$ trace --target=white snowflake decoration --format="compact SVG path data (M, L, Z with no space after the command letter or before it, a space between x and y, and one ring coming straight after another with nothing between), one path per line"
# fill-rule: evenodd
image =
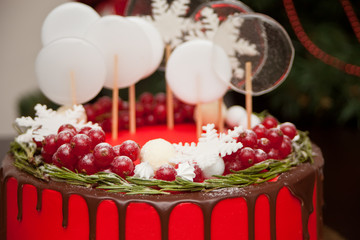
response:
M199 139L198 144L192 143L190 144L186 143L183 145L182 143L174 144L176 151L176 155L170 161L176 164L188 162L198 164L201 169L208 169L215 165L217 165L219 160L219 156L223 157L234 152L235 152L243 146L240 142L237 142L237 138L243 130L243 128L239 127L234 128L234 130L228 130L228 134L218 134L214 124L209 124L203 127L204 132L205 131Z
M84 118L85 110L82 105L74 105L72 109L68 109L62 112L58 112L48 108L44 105L37 104L34 108L36 112L35 115L37 116L33 119L30 117L23 117L15 119L15 124L21 129L26 132L18 136L15 140L22 143L28 142L32 142L33 137L37 141L42 141L45 136L52 134L56 134L60 126L64 124L72 124L75 128L79 129L84 126L99 127L97 124L93 124L90 122L86 123Z
M182 42L178 40L180 39L184 31L186 31L191 20L185 17L185 16L189 8L190 0L174 0L170 6L166 0L152 0L152 16L145 16L145 19L152 23L155 26L162 36L165 43L170 45L173 48Z

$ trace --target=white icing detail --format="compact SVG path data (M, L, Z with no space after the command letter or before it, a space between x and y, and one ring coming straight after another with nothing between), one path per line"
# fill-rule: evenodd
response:
M222 174L224 170L224 163L221 157L235 152L242 147L241 143L236 141L237 138L243 130L241 127L235 127L234 130L228 130L228 134L220 134L220 136L214 128L214 124L209 124L203 127L204 131L205 131L199 139L198 144L192 143L190 144L186 143L183 145L182 143L174 144L176 150L176 154L171 160L171 162L176 164L188 162L198 164L203 171L205 176L210 177L215 174L218 175Z
M177 175L178 176L186 180L191 181L195 178L195 168L187 162L183 163L181 163L178 165L178 169L176 169Z
M147 162L143 162L135 166L134 175L136 177L147 179L149 179L153 177L154 175L154 171L150 164Z
M85 126L96 127L100 127L96 124L92 124L91 122L86 122L84 118L85 110L82 105L75 105L67 110L58 112L48 108L44 105L37 104L35 107L36 115L34 119L30 117L23 117L15 119L15 123L24 133L15 138L15 141L22 143L27 142L32 142L33 137L37 141L42 141L45 136L52 134L56 134L60 126L64 124L72 124L75 128L79 129Z
M154 139L149 141L141 148L140 157L141 162L148 162L154 170L156 170L162 165L169 163L169 160L174 157L175 153L175 149L173 145L165 140L160 138L158 139Z

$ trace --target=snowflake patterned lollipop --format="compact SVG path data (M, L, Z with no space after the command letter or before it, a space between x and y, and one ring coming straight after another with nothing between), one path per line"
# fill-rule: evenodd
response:
M226 25L222 24L214 36L214 42L219 45L225 48L225 50L230 57L232 63L233 75L230 85L234 90L244 94L246 93L245 84L245 63L250 62L253 70L251 71L252 79L252 95L257 96L269 92L281 84L286 78L291 68L294 56L294 49L290 39L286 32L281 25L269 17L261 14L243 14L231 17L233 24ZM225 33L231 33L226 37ZM217 71L215 63L214 65L215 71Z
M39 53L36 60L36 73L40 88L44 94L51 100L58 104L63 105L79 104L87 102L96 96L102 88L106 77L106 71L104 59L101 53L96 47L84 40L76 38L63 38L46 45Z

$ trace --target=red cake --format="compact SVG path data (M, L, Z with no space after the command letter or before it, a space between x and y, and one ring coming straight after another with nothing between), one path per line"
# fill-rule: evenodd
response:
M66 182L60 182L49 179L45 181L19 170L13 165L14 157L10 155L6 156L3 162L1 170L1 239L22 239L26 240L39 239L157 239L321 239L322 221L322 170L324 162L319 148L313 144L314 163L306 162L292 168L269 181L240 188L232 187L209 191L172 193L168 195L154 195L113 193L90 186L86 187L73 185ZM194 127L190 125L178 126L183 135L191 139L194 135ZM164 126L157 126L157 134L164 132L172 136ZM140 136L147 138L146 132L151 133L153 127L143 129Z

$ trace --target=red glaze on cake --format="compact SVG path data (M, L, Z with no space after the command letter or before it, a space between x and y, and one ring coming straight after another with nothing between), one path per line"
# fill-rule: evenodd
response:
M44 182L30 175L20 171L12 164L13 158L9 155L4 159L1 171L1 225L0 238L9 240L22 239L26 240L57 239L126 240L147 239L151 240L204 239L316 239L322 239L321 233L322 225L322 188L323 180L322 169L324 164L321 152L318 147L312 146L315 153L314 163L304 163L279 176L275 181L239 188L231 188L208 192L181 193L168 195L127 195L119 193L110 193L100 189L82 187L54 181ZM142 135L147 136L145 131Z

